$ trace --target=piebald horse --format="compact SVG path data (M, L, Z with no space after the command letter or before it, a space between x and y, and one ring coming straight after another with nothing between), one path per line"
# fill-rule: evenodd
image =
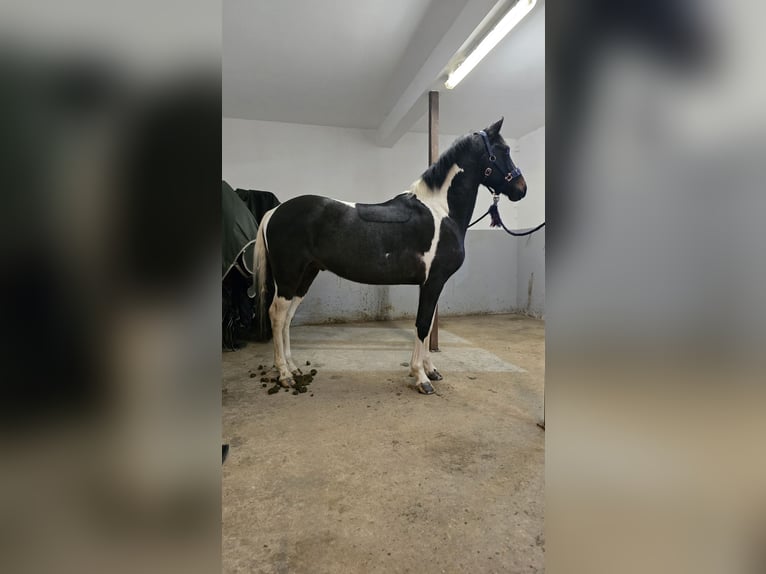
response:
M282 386L293 386L293 376L300 373L290 353L290 324L299 305L319 272L327 270L354 282L379 285L416 284L420 286L415 345L410 364L410 375L417 377L416 387L423 395L435 392L431 382L443 379L430 358L427 344L439 296L445 283L461 266L464 260L464 239L476 201L479 186L483 185L495 194L504 194L512 201L520 201L528 190L524 178L511 159L509 147L500 134L503 118L484 130L460 137L404 192L382 204L355 204L313 195L298 196L285 202L264 214L257 236L254 287L263 303L268 271L273 275L276 291L269 313L273 331L275 363Z

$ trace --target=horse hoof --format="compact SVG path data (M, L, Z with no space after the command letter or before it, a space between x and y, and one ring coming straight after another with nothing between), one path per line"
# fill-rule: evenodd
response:
M439 381L443 379L442 375L435 369L431 372L427 372L426 374L428 378L432 381Z
M424 383L419 383L417 386L418 391L422 394L428 395L433 394L434 394L435 391L432 385L428 382L422 382Z
M286 379L280 379L279 381L280 385L284 388L290 388L294 386L294 381L291 377Z

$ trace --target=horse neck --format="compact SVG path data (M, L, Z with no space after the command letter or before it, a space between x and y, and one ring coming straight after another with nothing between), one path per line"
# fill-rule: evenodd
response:
M449 216L456 222L463 235L465 235L473 213L477 199L479 186L479 176L474 176L469 172L465 171L459 175L463 176L456 180L450 188L448 194Z
M413 192L426 201L441 204L441 209L448 212L450 217L457 225L464 237L475 206L480 182L481 156L483 148L466 136L460 139L433 164L413 186Z

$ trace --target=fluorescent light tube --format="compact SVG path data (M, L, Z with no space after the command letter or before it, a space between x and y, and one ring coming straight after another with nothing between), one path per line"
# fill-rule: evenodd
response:
M455 70L450 73L445 83L446 89L452 89L501 41L536 5L537 0L519 0L501 20L485 37Z

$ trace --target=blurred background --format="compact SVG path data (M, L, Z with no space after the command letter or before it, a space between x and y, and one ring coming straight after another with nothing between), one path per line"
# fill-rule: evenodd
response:
M757 2L547 2L547 123L552 134L547 149L546 436L546 566L550 572L764 572L766 539L766 467L762 445L765 430L763 356L766 331L765 278L762 165L765 137L762 17L765 8Z
M5 572L210 572L220 569L220 417L219 358L220 330L219 243L220 199L213 193L220 181L220 2L77 2L5 3L0 8L0 145L3 170L0 322L2 365L0 505L0 569Z
M219 197L213 194L221 177L221 2L97 2L4 4L0 9L2 216L2 436L0 566L4 572L214 571L220 568L220 389ZM607 1L555 2L546 0L546 153L547 487L546 566L550 572L763 572L766 568L766 465L764 460L763 371L766 321L762 167L765 137L762 17L766 8L758 2Z

